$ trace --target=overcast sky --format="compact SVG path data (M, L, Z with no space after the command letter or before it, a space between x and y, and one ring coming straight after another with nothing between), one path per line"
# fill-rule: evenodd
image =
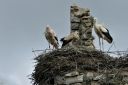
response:
M47 24L49 24L56 32L59 38L60 38L68 34L70 29L70 5L74 4L74 3L82 7L87 7L91 9L91 15L97 17L99 22L103 23L108 27L116 45L116 48L112 47L111 51L112 50L126 50L128 47L127 48L128 40L128 27L127 29L128 21L128 0L0 0L0 85L12 85L31 85L30 81L27 76L33 71L34 63L35 61L32 59L35 57L32 52L32 48L35 49L44 49L48 48L48 44L43 34L44 31ZM97 48L99 48L97 40L98 39L96 35L94 35L96 39L95 41L94 41ZM105 42L105 49L107 50L110 46L110 45Z

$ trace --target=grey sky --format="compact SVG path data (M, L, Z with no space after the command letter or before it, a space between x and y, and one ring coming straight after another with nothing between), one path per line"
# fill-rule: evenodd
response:
M128 23L127 18L128 20L128 10L127 12L128 6L128 0L0 0L0 53L0 83L2 82L6 85L31 85L29 80L28 79L27 75L31 74L32 71L34 66L34 62L33 60L34 56L32 52L32 48L37 49L44 49L48 47L47 41L45 39L43 35L43 31L45 30L45 26L48 24L52 27L53 27L57 34L59 38L60 38L68 34L70 29L70 6L74 3L82 7L87 7L91 9L91 15L95 16L98 18L99 22L103 23L107 26L110 31L110 32L114 39L116 45L116 49L113 46L112 50L125 50L128 48L127 46L128 42L127 34L128 30L127 27ZM96 39L95 42L97 49L98 47L97 36L95 35L94 35ZM105 46L106 50L111 46L105 42Z

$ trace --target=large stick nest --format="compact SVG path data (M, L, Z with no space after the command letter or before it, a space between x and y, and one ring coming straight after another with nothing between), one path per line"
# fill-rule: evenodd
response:
M64 48L56 50L43 54L42 54L35 58L36 62L35 68L31 78L33 82L34 85L38 85L40 82L44 82L48 80L50 78L52 78L58 75L61 76L62 76L67 73L72 71L77 70L80 72L91 71L96 71L94 72L100 71L107 70L105 69L109 70L123 68L121 69L127 70L128 66L128 59L127 57L123 58L116 58L110 57L110 56L99 51L93 50L88 50L84 48L75 48L69 47L71 48Z

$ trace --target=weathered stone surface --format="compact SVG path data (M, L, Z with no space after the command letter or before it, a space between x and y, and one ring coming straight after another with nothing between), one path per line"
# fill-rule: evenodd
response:
M70 77L65 78L65 83L66 85L74 83L78 83L81 82L82 84L83 80L83 75L78 75L80 76Z
M93 79L94 75L92 72L88 72L86 76L87 78L92 79Z
M65 77L72 77L80 75L79 74L79 72L77 71L73 71L73 72L66 74L65 73Z
M71 6L70 18L71 22L71 32L78 31L79 32L80 40L77 41L77 44L80 45L85 46L85 48L91 48L92 49L93 48L94 50L95 47L93 43L94 37L93 39L92 32L93 22L93 18L90 14L90 9L86 8L81 8L77 6ZM75 44L77 47L76 43Z

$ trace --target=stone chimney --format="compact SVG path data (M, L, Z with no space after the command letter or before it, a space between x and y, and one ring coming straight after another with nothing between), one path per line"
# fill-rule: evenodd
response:
M73 44L75 44L75 46L84 46L85 48L89 48L94 49L95 47L93 43L94 37L92 35L93 22L93 18L90 14L90 9L86 8L82 8L74 5L75 6L71 6L70 11L70 16L71 28L71 32L78 31L79 32L80 40L79 40Z

